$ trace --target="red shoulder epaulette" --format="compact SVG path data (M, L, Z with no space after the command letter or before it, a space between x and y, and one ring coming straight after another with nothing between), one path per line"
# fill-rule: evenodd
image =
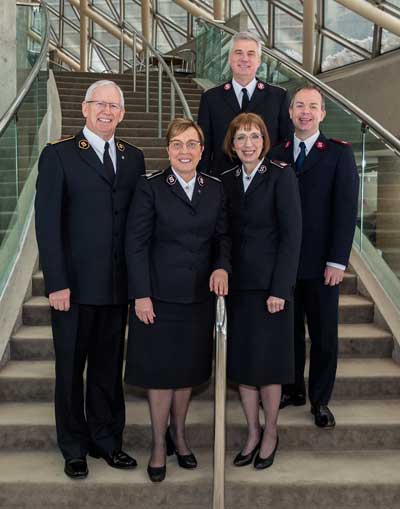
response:
M330 140L336 143L347 146L351 145L351 143L344 140L342 140L334 138L330 138Z

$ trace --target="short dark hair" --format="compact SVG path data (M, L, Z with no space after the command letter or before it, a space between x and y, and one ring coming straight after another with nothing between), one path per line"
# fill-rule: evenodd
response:
M232 160L236 157L235 152L233 149L233 143L236 133L240 128L244 128L246 130L250 130L252 126L256 126L260 131L263 137L263 148L260 157L262 158L266 155L270 148L270 139L266 125L262 118L258 115L253 113L241 113L233 119L229 125L223 144L223 150Z
M174 118L170 123L167 130L166 137L167 147L173 137L180 134L184 132L190 128L194 128L198 134L201 146L204 146L204 135L202 130L198 124L191 119L183 118Z
M301 86L296 89L292 96L289 107L292 109L294 104L294 100L297 93L303 90L314 90L318 92L320 94L321 98L321 106L322 110L325 110L325 97L321 90L318 86L311 84L307 84Z

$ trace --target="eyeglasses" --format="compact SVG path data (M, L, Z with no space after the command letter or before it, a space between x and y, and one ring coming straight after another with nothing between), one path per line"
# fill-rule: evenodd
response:
M108 105L109 106L111 111L113 112L117 112L121 110L122 106L118 104L109 102L99 101L90 100L85 102L88 104L92 103L96 109L101 110L106 109Z
M188 151L194 151L201 145L201 141L196 141L192 140L185 143L178 141L171 141L169 144L170 148L175 151L180 151L184 149L185 146Z
M251 143L256 143L262 140L263 139L263 135L258 133L251 133L250 135L240 134L234 137L234 141L239 145L241 145L245 144L249 139Z

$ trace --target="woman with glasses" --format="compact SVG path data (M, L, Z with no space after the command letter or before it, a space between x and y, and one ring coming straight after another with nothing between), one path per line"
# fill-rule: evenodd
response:
M148 469L149 478L154 482L163 481L166 473L166 455L176 454L180 467L189 469L197 467L196 458L187 445L185 434L185 423L192 387L207 382L211 373L215 300L211 294L226 295L228 290L228 273L230 269L230 241L227 235L226 211L222 183L217 179L196 171L203 150L204 138L201 130L194 121L178 118L171 122L166 137L170 167L156 174L141 178L127 220L126 251L130 297L134 302L130 316L129 332L125 378L127 383L148 389L148 395L152 428L152 449Z
M293 332L293 315L292 302L301 241L301 210L296 176L292 168L286 164L278 161L271 161L265 158L270 146L268 133L262 118L252 113L241 113L230 123L224 142L224 149L228 156L239 159L241 164L221 174L227 198L229 227L232 240L232 273L228 303L228 378L239 385L240 396L248 427L247 442L234 459L234 465L243 466L254 462L255 469L263 469L272 465L278 444L277 422L281 392L281 385L292 381L294 373ZM259 420L259 403L261 399L266 427L262 430Z

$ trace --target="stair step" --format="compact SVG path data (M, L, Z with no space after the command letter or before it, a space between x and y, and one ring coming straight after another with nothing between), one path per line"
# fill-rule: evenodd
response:
M399 397L400 392L400 366L396 365L391 359L361 358L343 358L339 360L335 387L333 397L337 399L387 399ZM37 361L10 361L0 372L0 401L52 401L54 393L54 362L39 360ZM213 398L214 389L212 381L203 386L195 388L193 394L196 399L208 399ZM144 390L126 386L126 399L140 399L146 396ZM229 399L238 399L237 390L232 386L228 386L228 395ZM309 369L306 365L306 374Z
M63 474L64 461L57 451L5 452L0 459L0 469L2 473L0 484L1 499L7 502L7 509L46 509L79 507L83 509L120 509L125 506L134 509L209 509L212 505L212 460L211 451L196 451L199 467L193 470L185 470L178 467L176 460L172 457L167 460L167 476L165 481L156 486L149 481L146 472L149 451L140 450L134 453L140 466L134 471L123 471L109 468L103 460L89 459L90 474L84 482L74 482ZM341 452L285 451L278 451L273 467L256 473L253 468L237 468L231 465L232 452L226 457L225 507L232 509L242 509L246 508L263 509L267 506L282 509L292 509L300 504L305 508L343 509L396 509L400 495L400 450L354 452Z
M390 332L383 329L373 324L343 324L339 325L339 355L342 357L375 357L379 358L386 357L391 357L393 346L393 339ZM54 351L51 326L22 326L12 335L11 342L11 358L14 360L50 360L54 359Z
M339 319L340 323L360 323L371 322L373 317L373 310L374 306L372 302L368 299L359 295L341 295L339 299ZM47 298L40 296L34 296L24 303L23 308L23 323L26 325L50 325L50 311Z
M279 431L282 450L326 450L394 449L400 447L400 400L356 400L352 401L335 401L330 405L337 422L334 432L326 433L315 426L308 405L300 408L288 407L281 411L279 417ZM28 402L26 403L0 403L0 450L41 450L57 448L54 414L54 406L52 402ZM214 415L214 406L212 402L196 400L190 404L187 420L187 438L193 449L213 447ZM151 428L147 401L128 401L126 405L126 424L124 432L124 447L133 450L144 448L149 449L151 445ZM227 423L226 432L226 447L230 450L239 450L246 439L247 429L242 409L238 401L229 401L226 408Z

